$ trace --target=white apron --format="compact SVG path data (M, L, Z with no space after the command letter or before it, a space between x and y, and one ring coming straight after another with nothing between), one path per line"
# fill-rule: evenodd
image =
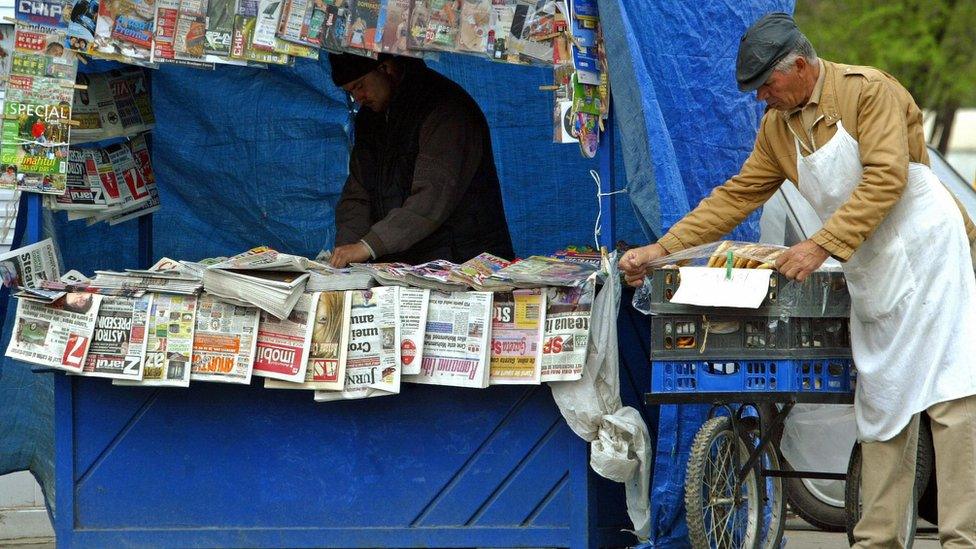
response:
M898 434L915 414L941 402L976 394L976 286L963 219L950 193L926 165L910 163L906 191L872 235L868 237L843 266L851 298L851 347L858 374L854 408L860 441L888 440ZM858 144L838 121L835 137L805 158L797 148L798 188L824 222L849 199L862 177Z

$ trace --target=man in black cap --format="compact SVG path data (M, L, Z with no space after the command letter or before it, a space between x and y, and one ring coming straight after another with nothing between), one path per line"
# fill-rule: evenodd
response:
M778 271L800 282L832 256L842 263L851 299L850 325L852 354L858 373L854 412L863 456L861 491L864 512L853 533L859 547L902 547L913 490L919 414L925 412L931 421L938 476L940 539L944 547L976 547L976 399L976 374L971 363L976 353L976 279L973 275L972 248L976 227L930 169L922 127L922 113L906 89L891 76L875 68L840 64L820 59L787 13L772 13L756 22L741 39L735 73L740 91L753 91L768 105L753 150L738 174L717 188L655 244L628 251L619 262L630 284L641 285L649 260L721 238L775 193L786 178L794 182L824 223L821 229L807 240L787 249L775 260Z
M457 84L428 68L422 60L387 55L375 60L350 54L329 54L333 81L361 105L355 119L355 141L349 164L349 174L336 210L337 243L330 262L337 267L370 260L416 264L436 259L463 262L485 251L507 259L514 255L503 206L486 119L475 101Z

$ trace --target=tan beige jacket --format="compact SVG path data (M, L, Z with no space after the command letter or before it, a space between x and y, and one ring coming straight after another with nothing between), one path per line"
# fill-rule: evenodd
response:
M834 136L839 120L859 145L861 162L864 168L862 180L848 201L837 210L812 239L839 260L846 261L873 232L900 198L906 186L909 161L929 165L922 126L922 113L907 90L888 74L870 67L837 64L820 59L825 78L812 132L814 151ZM754 148L738 174L719 186L691 212L675 225L658 241L669 253L719 239L772 196L785 179L797 182L797 163L794 133L808 142L809 136L802 126L801 117L771 110L763 117ZM976 227L960 204L970 242L976 241ZM805 157L810 151L800 148Z

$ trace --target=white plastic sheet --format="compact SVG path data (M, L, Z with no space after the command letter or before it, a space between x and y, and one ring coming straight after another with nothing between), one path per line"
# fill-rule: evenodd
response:
M650 532L649 486L651 459L651 442L647 428L638 411L631 407L623 407L620 395L617 336L617 315L620 303L620 280L615 254L603 263L608 278L594 300L590 326L590 342L582 378L576 381L550 383L555 402L572 430L583 439L591 443L591 466L595 472L606 478L625 484L628 513L634 525L634 532L641 541L647 540Z

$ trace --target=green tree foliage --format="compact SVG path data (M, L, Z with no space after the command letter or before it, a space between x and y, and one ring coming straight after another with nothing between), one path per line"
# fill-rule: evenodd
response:
M892 74L911 92L920 106L936 114L936 122L932 142L944 153L955 112L960 107L976 107L976 0L797 0L795 14L798 24L814 45L821 57L843 63L875 66Z

